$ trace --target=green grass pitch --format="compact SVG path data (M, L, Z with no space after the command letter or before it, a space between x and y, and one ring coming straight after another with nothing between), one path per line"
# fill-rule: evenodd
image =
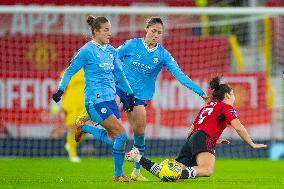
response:
M6 189L13 188L18 189L22 188L33 189L47 188L58 189L64 188L69 189L73 188L88 189L122 188L125 189L129 188L154 189L166 188L183 189L191 188L198 189L219 189L223 188L227 189L262 188L284 188L284 161L272 161L264 159L217 159L214 174L211 178L200 178L172 183L167 183L161 182L155 177L143 170L141 172L151 180L148 182L119 183L112 182L113 166L111 158L94 158L82 159L81 163L77 164L69 162L67 158L58 159L42 158L17 158L15 159L0 159L0 188ZM132 170L133 164L125 161L125 173L129 176ZM159 163L162 159L153 158Z

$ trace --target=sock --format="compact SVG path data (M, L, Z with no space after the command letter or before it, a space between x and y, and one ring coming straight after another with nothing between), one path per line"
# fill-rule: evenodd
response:
M66 144L67 144L69 149L68 150L69 156L72 157L78 156L77 155L77 144L75 140L75 132L71 130L69 130L67 134L66 140Z
M187 167L187 168L183 170L181 175L180 179L187 179L192 178L192 179L196 177L196 171L194 167Z
M149 172L153 174L155 176L159 178L160 168L158 164L142 156L141 157L139 163L141 166Z
M134 162L138 163L140 166L139 161L141 160L142 156L140 153L139 155L138 155L134 158ZM137 170L139 170L138 168Z
M107 131L104 129L98 128L85 124L84 124L81 129L82 132L88 133L92 134L95 138L107 144L112 146L115 143L112 141L110 141L107 135Z
M127 135L125 132L124 134L118 135L114 137L115 139L112 149L112 153L114 161L114 173L115 177L118 177L123 175L123 169L122 171L123 166L125 151L125 144L127 139Z
M134 144L133 146L139 150L141 155L143 156L144 155L145 147L145 139L144 134L140 135L141 134L134 134ZM136 162L134 164L134 168L136 169L140 169L140 164Z

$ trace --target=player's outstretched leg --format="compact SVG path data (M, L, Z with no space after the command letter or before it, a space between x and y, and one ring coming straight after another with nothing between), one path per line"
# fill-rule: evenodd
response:
M190 179L191 178L192 179L196 177L196 171L194 167L187 167L186 169L182 170L182 173L180 179Z
M81 132L88 133L92 134L95 138L107 144L112 146L115 143L109 139L108 136L107 131L105 129L97 128L94 127L86 124L83 124L82 129L81 127Z
M76 142L79 142L81 140L82 134L83 133L88 133L92 134L95 138L107 144L112 146L115 143L109 139L107 133L108 132L104 129L96 128L94 127L83 123L83 121L79 120L77 120L76 123L76 127L75 138Z
M135 162L139 163L142 167L155 176L159 178L160 168L158 164L142 156L137 148L133 148L132 150L125 154L125 159L128 161Z
M196 155L196 161L197 165L193 167L186 167L182 172L180 179L191 179L197 177L210 177L213 173L215 162L215 155L211 153L207 152L202 152Z
M145 147L145 138L144 134L134 134L134 145L133 143L134 148L137 148L142 156L144 155ZM132 173L131 174L131 179L135 180L136 181L148 181L148 179L142 175L140 171L140 167L141 165L139 163L135 162L134 165L134 169Z

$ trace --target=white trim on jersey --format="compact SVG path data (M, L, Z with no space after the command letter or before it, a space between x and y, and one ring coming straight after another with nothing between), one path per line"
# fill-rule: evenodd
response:
M96 41L92 40L91 41L91 42L104 51L107 47L108 44L103 45L103 46L97 43Z
M146 43L145 42L144 38L142 38L142 42L147 51L150 53L154 51L158 48L159 43L155 44L157 45L151 49L150 49Z

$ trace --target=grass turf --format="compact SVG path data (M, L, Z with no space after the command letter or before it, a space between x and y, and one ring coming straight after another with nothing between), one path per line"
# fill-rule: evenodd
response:
M217 159L215 167L215 171L213 176L209 178L200 178L187 180L174 183L165 183L160 181L149 173L142 169L142 174L151 180L148 182L119 183L112 182L113 169L112 158L106 158L82 159L81 163L77 164L69 162L67 159L33 158L19 158L15 159L0 159L0 188L8 189L13 188L17 189L24 188L32 189L47 188L54 188L59 189L64 188L69 189L78 188L82 189L95 188L118 188L141 188L145 189L164 188L184 189L189 188L204 189L202 188L219 189L224 188L228 189L261 188L284 188L284 161L272 161L264 159L257 160L255 159ZM125 161L125 173L129 176L132 170L133 164ZM153 158L159 163L162 159Z

